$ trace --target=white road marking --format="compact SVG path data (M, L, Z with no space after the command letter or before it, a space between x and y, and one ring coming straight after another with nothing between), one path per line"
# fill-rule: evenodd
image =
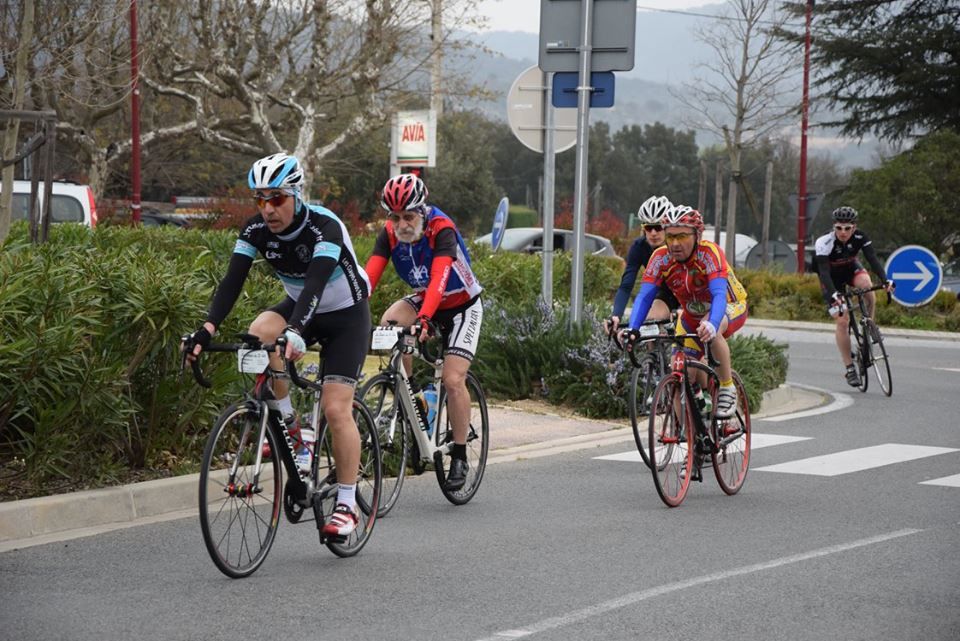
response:
M499 641L523 638L551 630L567 627L646 600L687 589L721 581L738 576L746 575L823 557L919 533L924 530L918 529L904 529L885 534L827 547L812 551L783 557L760 563L739 567L632 593L559 616L545 619L520 628L504 630L483 638L478 641Z
M809 417L841 410L853 405L854 401L850 395L844 393L832 392L813 387L805 386L809 389L823 392L833 397L834 400L828 405L821 407L767 418L757 419L762 421L777 422Z
M932 368L932 369L941 371L956 372L960 372L960 368L937 367L936 367Z
M926 481L919 483L921 484L952 487L960 487L960 474L954 475Z
M751 439L751 451L762 448L800 441L810 440L810 437L801 437L781 435L753 433ZM640 462L641 458L639 452L635 449L629 451L616 454L593 457L597 460L606 460L632 462Z
M755 468L755 471L777 472L823 476L835 476L922 458L959 451L955 448L950 448L889 443L875 446L850 450L763 467Z

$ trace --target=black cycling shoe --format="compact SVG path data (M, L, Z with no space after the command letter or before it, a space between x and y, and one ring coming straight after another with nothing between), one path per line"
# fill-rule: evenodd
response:
M855 365L852 365L846 368L846 381L850 386L855 387L859 387L861 383L860 378Z
M450 491L460 490L465 484L467 474L469 470L469 465L466 460L454 458L451 461L450 467L444 487L445 490Z

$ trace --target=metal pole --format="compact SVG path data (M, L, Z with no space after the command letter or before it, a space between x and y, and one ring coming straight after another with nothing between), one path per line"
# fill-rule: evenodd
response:
M719 241L720 227L722 219L723 207L723 200L722 167L719 161L716 166L715 189L715 208L716 210L714 224L714 237L713 242L719 246Z
M698 204L697 208L702 214L705 212L706 202L707 180L707 167L705 159L701 159L699 165L699 183Z
M804 60L802 110L801 137L800 166L798 196L798 209L797 272L803 274L805 270L806 204L807 198L806 190L807 140L809 97L810 50L811 40L811 21L813 0L807 0L806 9L805 43Z
M132 137L131 158L131 183L132 187L131 210L131 218L135 224L140 224L141 214L140 127L138 52L137 23L137 0L131 0L130 9L131 66L131 133Z
M544 97L544 113L545 117L544 140L543 190L542 217L543 222L542 283L541 293L544 304L552 307L553 301L553 289L554 225L555 175L555 141L554 137L555 115L551 100L553 73L543 73L545 90Z
M592 20L593 0L582 0L579 78L577 90L578 98L577 147L575 189L573 262L571 268L571 323L578 324L581 320L582 312L584 259L583 252L585 237L585 218L584 213L588 191L588 165L589 112L591 91Z
M761 242L762 267L766 268L769 262L768 251L770 217L772 201L773 162L768 160L766 169L762 227Z
M443 96L441 91L442 81L442 0L432 0L431 25L432 29L431 36L433 48L431 70L431 103L430 108L435 111L438 119L442 114L443 108Z

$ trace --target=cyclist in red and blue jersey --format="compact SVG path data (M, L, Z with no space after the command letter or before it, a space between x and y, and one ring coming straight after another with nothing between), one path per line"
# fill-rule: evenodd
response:
M729 347L726 340L743 325L747 317L746 292L730 268L723 252L715 243L702 239L703 223L701 213L687 206L679 205L672 208L664 217L666 245L654 250L644 272L640 291L634 303L629 325L622 338L629 341L630 335L645 319L660 286L664 285L672 291L681 305L681 311L676 330L678 337L694 332L702 342L711 342L711 350L718 363L717 371L720 381L715 416L727 419L735 413L737 402L736 388L733 383ZM703 350L697 342L688 339L683 348L698 358L703 358ZM698 372L701 386L706 382L702 372Z
M466 455L466 445L469 428L470 399L466 384L466 376L477 347L483 314L480 296L482 289L470 266L470 257L462 237L450 217L436 207L427 204L427 187L417 175L401 173L387 181L382 192L381 206L388 212L386 224L377 237L372 254L365 268L374 289L388 262L392 262L400 278L414 289L414 293L394 302L382 316L381 325L393 321L401 326L419 326L421 341L427 338L431 321L439 327L444 343L443 383L447 394L449 414L454 438L451 464L444 488L453 491L463 488L469 468Z
M283 284L286 295L282 301L259 314L248 330L264 343L274 343L281 335L287 339L285 358L294 361L301 358L309 343L318 342L324 346L321 374L323 384L322 411L332 431L338 486L337 504L322 532L330 536L345 536L353 532L358 523L355 493L361 451L359 431L353 416L353 396L369 344L370 327L369 294L372 288L355 254L347 229L330 209L305 203L300 195L305 176L297 159L282 152L255 161L247 177L259 213L246 221L237 239L226 274L217 288L204 323L191 336L186 346L191 361L205 348L238 299L257 253L261 254ZM299 431L286 381L276 380L272 390L291 436ZM270 354L271 367L280 371L282 364L277 354Z

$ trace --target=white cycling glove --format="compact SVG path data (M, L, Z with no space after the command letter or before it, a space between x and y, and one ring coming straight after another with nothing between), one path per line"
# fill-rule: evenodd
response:
M716 336L717 330L711 322L705 319L700 322L700 327L707 331L708 336L704 339L704 342L708 342L713 340Z
M301 335L289 328L284 331L284 336L296 352L303 353L306 351L306 347L305 342Z

